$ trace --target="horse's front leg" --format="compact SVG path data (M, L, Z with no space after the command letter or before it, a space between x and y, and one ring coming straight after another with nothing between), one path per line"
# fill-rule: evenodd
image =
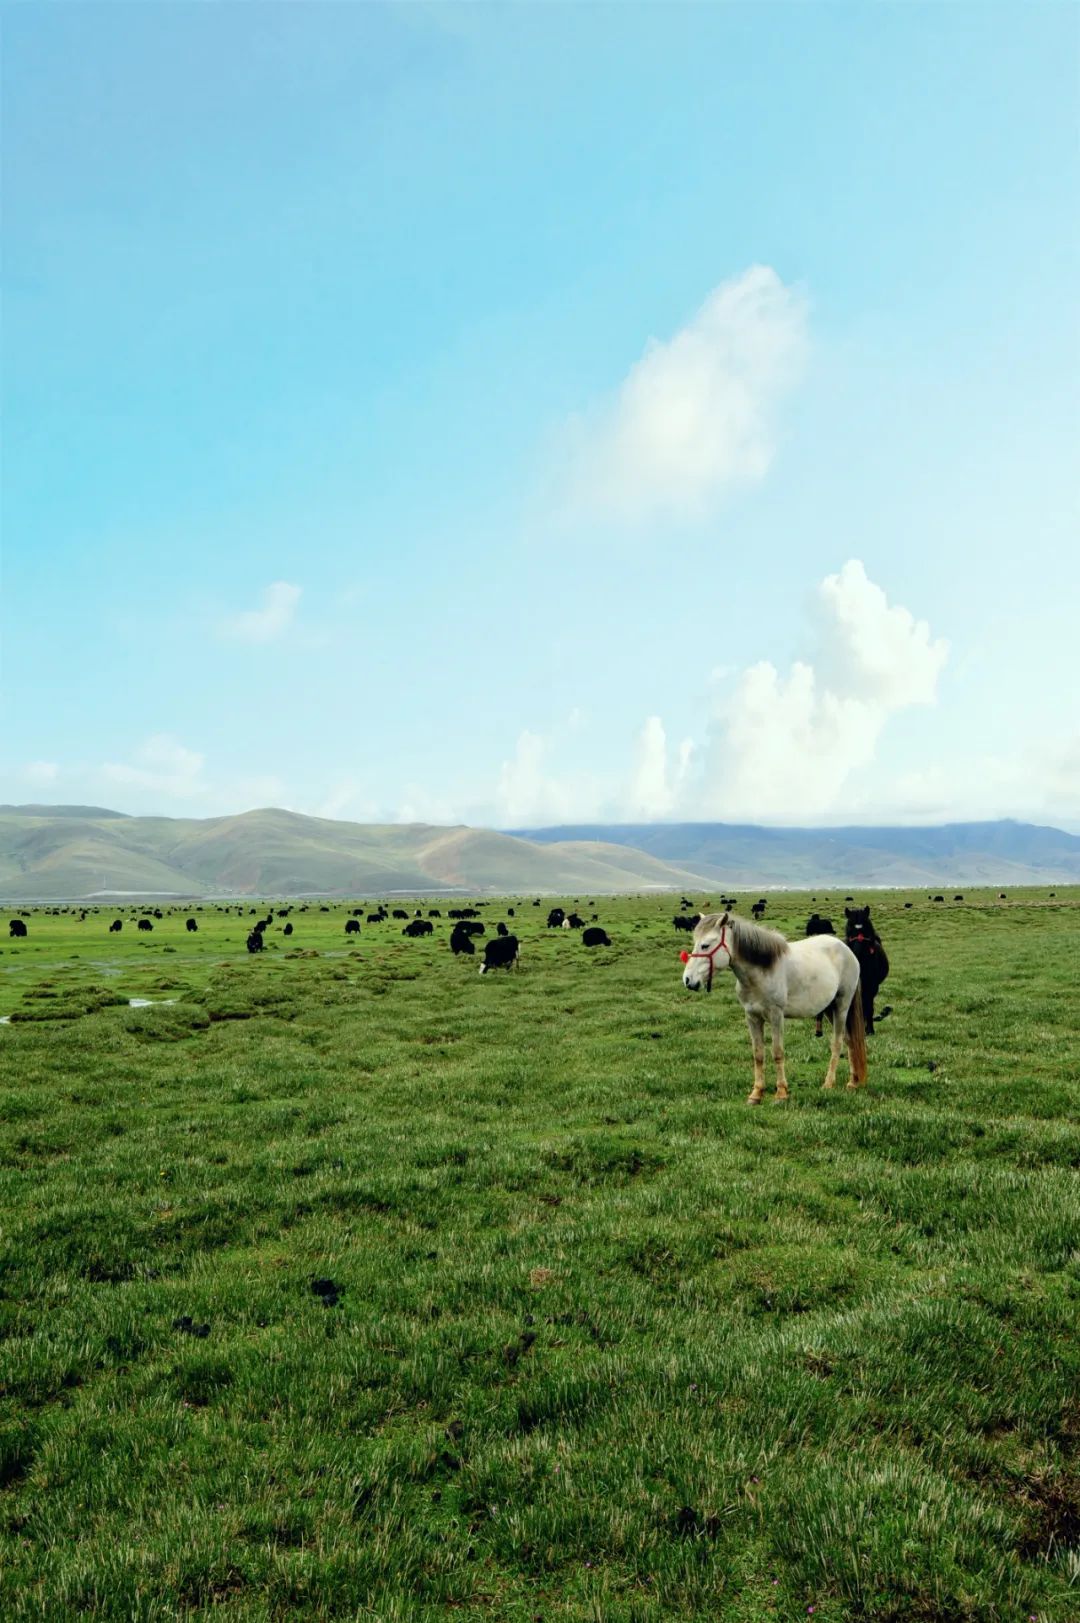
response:
M770 1021L772 1032L772 1052L776 1070L776 1100L781 1101L788 1099L789 1093L785 1070L785 1059L783 1034L784 1026L784 1016L782 1010L772 1009L770 1013Z
M764 1063L764 1018L759 1014L747 1011L746 1016L753 1052L754 1080L747 1102L754 1105L761 1103L765 1086Z

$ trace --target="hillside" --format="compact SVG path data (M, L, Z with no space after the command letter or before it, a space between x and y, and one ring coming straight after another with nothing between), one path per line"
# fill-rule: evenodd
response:
M573 894L758 887L1080 883L1080 838L1053 829L1008 822L921 828L772 829L722 824L588 825L508 833L421 824L361 825L271 809L209 819L134 818L96 807L0 807L0 901L75 899L106 895L305 895L350 896L468 892Z
M610 893L702 885L704 876L652 855L590 840L551 846L491 831L423 825L364 825L310 817L275 809L211 819L138 818L92 808L0 807L0 900L83 899L103 895L303 895L350 896L457 891Z
M953 884L1080 883L1080 838L1054 828L1003 820L929 827L772 828L718 823L575 825L515 832L543 845L584 840L622 845L705 875L711 882L737 887L751 885L799 887L805 885L911 886Z

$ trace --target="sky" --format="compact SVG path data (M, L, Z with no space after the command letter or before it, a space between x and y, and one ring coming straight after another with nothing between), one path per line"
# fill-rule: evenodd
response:
M273 804L328 817L525 827L583 821L715 820L785 824L923 823L1014 816L1080 831L1080 581L1077 462L1080 424L1080 9L1069 3L647 4L56 3L3 5L4 254L0 802L103 805L131 813L201 818Z

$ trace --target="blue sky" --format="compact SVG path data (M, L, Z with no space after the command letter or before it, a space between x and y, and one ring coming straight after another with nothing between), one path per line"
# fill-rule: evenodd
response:
M719 817L794 823L1018 815L1080 829L1076 444L1080 425L1078 17L1070 4L597 5L89 4L4 7L3 800L92 803L193 817L274 804L344 817L523 824L594 818Z

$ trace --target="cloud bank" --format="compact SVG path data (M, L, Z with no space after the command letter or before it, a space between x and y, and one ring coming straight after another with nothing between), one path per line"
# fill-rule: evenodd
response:
M844 809L845 790L853 775L875 761L881 736L890 718L910 706L935 703L938 679L948 657L948 645L902 607L889 604L881 588L869 580L861 562L853 559L819 585L815 606L818 651L812 664L796 660L786 677L767 659L742 671L731 694L719 703L711 725L701 797L711 816L794 821Z
M949 646L903 606L890 604L883 590L868 578L861 562L853 559L818 585L813 608L813 658L794 661L786 673L766 658L738 672L714 671L712 713L702 717L704 745L688 737L672 748L661 716L648 716L636 737L628 770L622 781L587 784L557 770L553 738L522 732L513 758L502 765L496 796L496 817L500 826L538 826L568 821L733 820L795 823L850 816L865 792L863 777L874 764L889 720L912 705L933 705Z

